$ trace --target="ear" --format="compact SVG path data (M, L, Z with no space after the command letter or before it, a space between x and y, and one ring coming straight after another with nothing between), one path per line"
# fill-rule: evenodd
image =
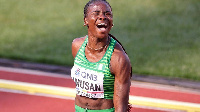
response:
M88 22L87 18L84 18L84 26L88 26Z

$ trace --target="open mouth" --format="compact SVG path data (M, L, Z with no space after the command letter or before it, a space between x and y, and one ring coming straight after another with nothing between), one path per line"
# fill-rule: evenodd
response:
M105 30L107 28L107 24L103 23L99 23L98 25L97 23L97 28L99 28L101 30Z

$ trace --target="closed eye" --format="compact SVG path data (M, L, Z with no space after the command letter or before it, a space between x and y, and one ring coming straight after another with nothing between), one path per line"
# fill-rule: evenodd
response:
M112 13L110 11L106 11L105 14L105 15L110 16L112 16Z
M99 15L100 11L95 11L94 10L93 15Z
M104 15L111 15L111 13L107 13Z

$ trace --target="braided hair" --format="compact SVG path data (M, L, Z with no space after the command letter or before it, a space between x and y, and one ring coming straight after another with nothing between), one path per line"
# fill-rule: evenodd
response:
M112 12L112 8L110 4L108 4L110 3L105 0L91 0L85 5L84 10L84 18L86 18L87 17L88 7L92 4L96 2L104 2L109 5L109 6L111 9ZM124 48L120 41L114 36L110 34L108 35L111 37L119 43L126 54L127 54L127 53ZM133 106L129 103L128 102L127 111L128 112L130 112L132 107ZM131 77L132 75L132 66L131 68Z

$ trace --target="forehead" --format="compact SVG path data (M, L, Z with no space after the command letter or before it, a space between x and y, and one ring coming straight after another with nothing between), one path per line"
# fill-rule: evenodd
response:
M92 11L90 12L97 11L108 11L112 12L111 9L111 8L106 2L100 1L99 1L92 3L88 8L88 12L89 12Z

